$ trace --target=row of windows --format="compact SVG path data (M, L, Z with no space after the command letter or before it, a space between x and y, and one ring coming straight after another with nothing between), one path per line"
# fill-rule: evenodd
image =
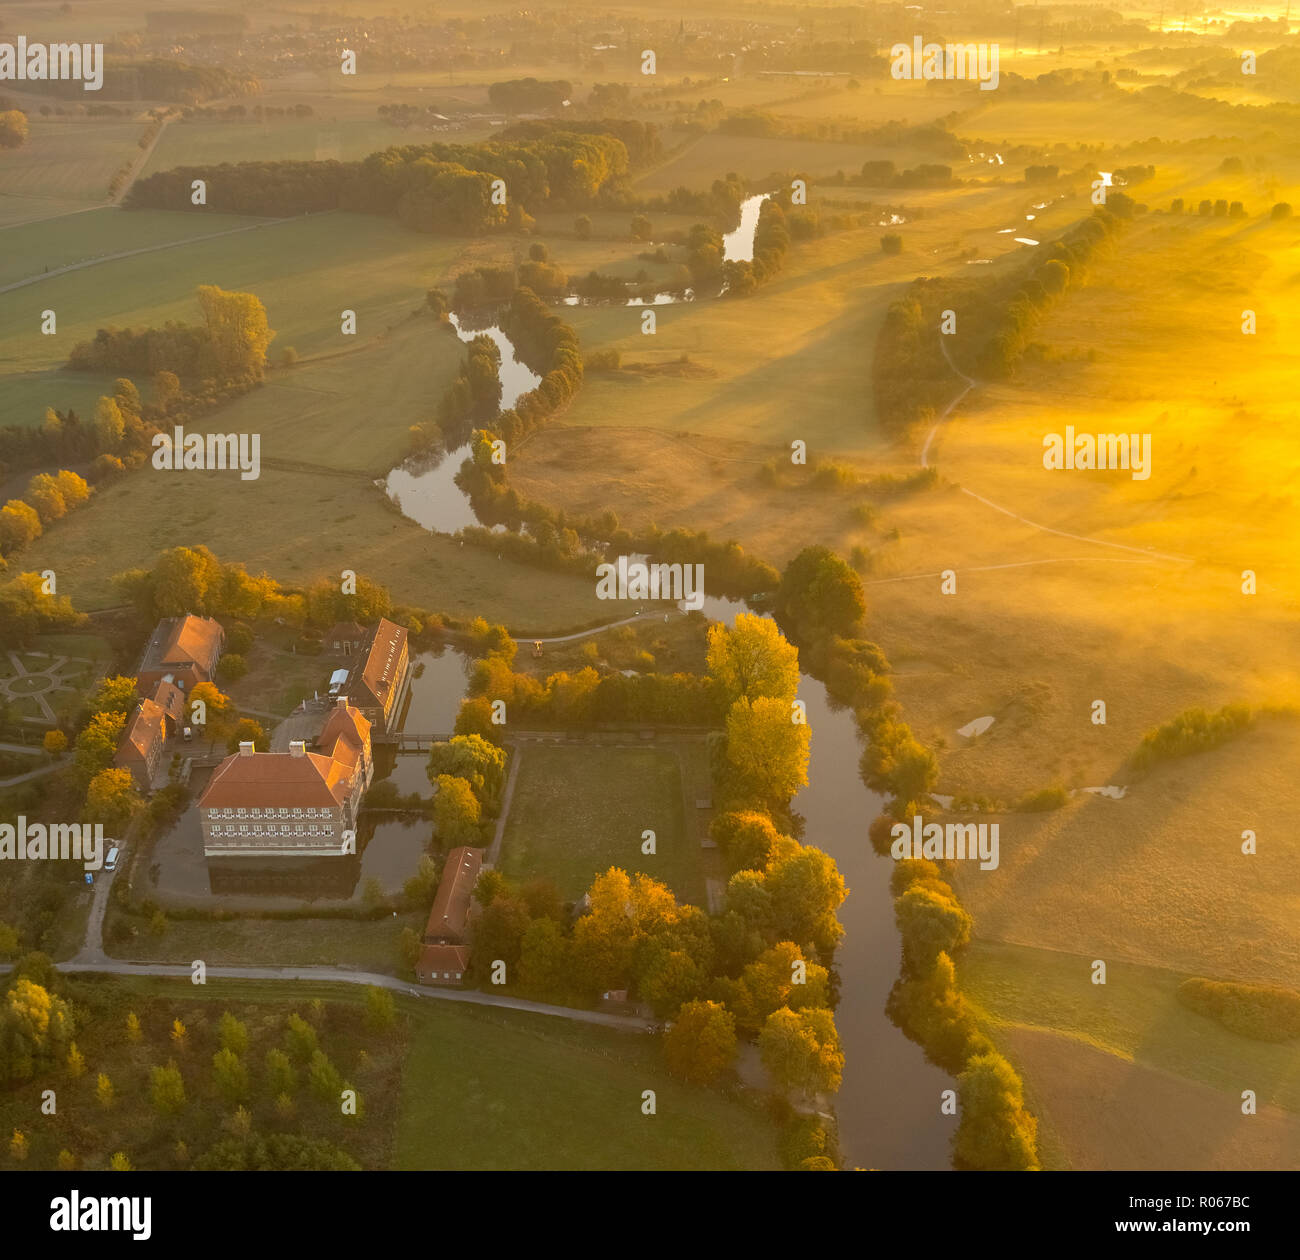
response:
M327 825L305 824L300 823L295 825L287 824L281 825L243 824L236 826L209 826L209 835L217 837L253 834L258 836L317 835L333 835L334 828Z
M291 817L326 818L333 812L327 808L274 807L270 808L240 808L215 808L207 811L211 818L258 818Z
M225 849L245 848L255 850L267 848L265 842L244 837L242 838L221 838L220 843L220 848ZM300 839L291 842L279 841L276 847L283 848L302 848L306 850L320 849L320 842Z

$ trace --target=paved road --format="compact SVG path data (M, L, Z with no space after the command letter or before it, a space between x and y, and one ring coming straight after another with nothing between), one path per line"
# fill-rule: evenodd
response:
M248 979L359 984L380 987L409 996L549 1015L584 1023L643 1033L652 1026L640 1017L617 1015L549 1005L524 999L472 990L460 990L421 986L387 975L323 966L236 966L208 965L206 977L216 979ZM136 963L101 958L97 961L82 954L70 961L57 964L58 971L71 974L95 973L128 976L191 978L192 970L188 964ZM10 965L0 966L0 974L12 970Z
M539 642L544 645L573 642L601 633L609 629L642 621L654 620L664 616L663 612L647 611L643 614L639 614L602 624L580 632L563 636L544 638L524 636L515 636L517 642L524 644ZM667 617L678 617L687 615L679 609L667 610Z

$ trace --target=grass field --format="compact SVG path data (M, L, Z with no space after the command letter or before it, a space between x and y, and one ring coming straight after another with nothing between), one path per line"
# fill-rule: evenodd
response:
M173 123L165 131L142 174L146 176L176 167L259 161L356 160L391 146L411 142L409 137L374 114L368 118L325 118L252 120L235 123L199 121Z
M201 222L188 214L169 211L130 211L105 206L74 215L7 228L1 239L6 250L0 260L0 287L59 268L76 265L114 254L182 242L204 235L247 227L260 220L234 215L207 214Z
M276 336L268 352L273 360L288 346L304 355L349 347L349 339L340 333L340 311L351 308L357 315L357 340L368 339L417 308L457 249L455 241L424 237L382 217L331 213L284 221L163 252L112 261L51 278L17 291L0 312L0 373L27 372L61 366L74 344L93 337L99 326L160 326L169 319L198 322L196 290L200 283L253 292L263 301ZM178 221L188 221L191 236L206 233L204 210L173 212ZM39 329L41 310L62 312L56 336L41 336ZM76 217L57 221L63 225L76 225ZM65 227L75 237L77 227Z
M682 900L704 904L700 843L684 818L683 790L679 757L704 757L701 745L681 745L676 748L524 745L516 750L522 762L505 830L500 867L507 876L521 882L537 876L553 879L565 899L579 899L597 875L616 865L632 874L644 872L666 883ZM656 854L641 853L643 830L655 831Z
M1172 970L1110 959L1105 986L1090 983L1092 954L1070 954L978 940L960 963L960 983L995 1037L1027 1071L1033 1103L1056 1161L1082 1168L1252 1168L1292 1164L1300 1153L1300 1084L1295 1076L1295 1044L1258 1042L1235 1035L1178 1003L1175 991L1185 976ZM1260 1110L1257 1117L1242 1117L1240 1090L1255 1089Z
M47 121L34 116L29 122L29 140L22 148L0 152L0 224L35 217L33 213L18 213L23 207L9 205L10 199L38 199L43 204L35 207L35 214L56 213L68 203L86 204L106 201L110 181L119 168L139 155L138 142L146 127L144 122L121 119L96 120L78 119Z
M664 1072L655 1041L614 1030L581 1026L545 1016L488 1012L441 1003L425 1003L412 1017L412 1040L402 1084L394 1166L404 1169L692 1170L771 1169L779 1167L773 1129L759 1111L712 1090L682 1085ZM656 1115L643 1116L640 1101L646 1088L656 1091Z

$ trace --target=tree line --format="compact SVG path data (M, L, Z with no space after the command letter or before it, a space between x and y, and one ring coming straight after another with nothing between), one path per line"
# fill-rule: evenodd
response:
M605 188L623 179L629 171L628 149L622 140L593 123L589 131L550 127L542 134L514 141L503 136L476 144L431 143L388 148L359 161L278 161L180 167L148 176L134 184L126 200L127 208L191 209L192 181L204 180L208 207L215 211L245 214L290 215L339 209L394 216L415 230L474 234L508 226L523 211L592 205ZM500 197L493 181L504 181L506 196Z

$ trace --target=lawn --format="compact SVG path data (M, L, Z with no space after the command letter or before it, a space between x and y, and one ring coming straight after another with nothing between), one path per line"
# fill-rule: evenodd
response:
M420 930L427 914L407 914L373 920L336 918L300 919L236 918L224 920L170 919L167 932L160 936L152 933L148 916L124 916L114 907L110 912L109 923L121 920L137 934L117 943L106 933L111 956L137 962L187 962L199 957L209 964L342 965L377 973L395 975L404 974L397 942L403 926Z
M668 884L680 899L704 905L701 853L693 819L685 823L680 757L704 757L703 745L683 744L676 747L547 746L530 744L515 747L522 760L505 829L501 865L505 874L516 881L541 876L554 880L565 899L579 899L597 875L616 865L632 873L644 872ZM642 854L642 831L655 831L656 854Z
M683 1085L666 1074L655 1042L632 1033L573 1024L553 1017L479 1010L435 1002L412 1014L412 1039L402 1083L394 1165L400 1169L693 1170L778 1169L774 1128L754 1106L736 1102L713 1090ZM656 1115L642 1115L642 1093L649 1088L656 1093Z

